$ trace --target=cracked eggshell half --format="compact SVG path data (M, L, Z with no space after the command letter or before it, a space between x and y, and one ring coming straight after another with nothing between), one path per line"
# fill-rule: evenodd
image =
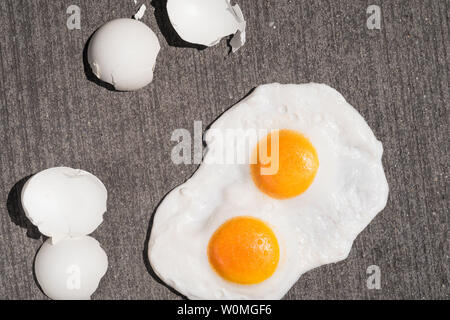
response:
M215 45L220 42L222 38L231 35L235 35L230 43L234 52L244 45L246 40L246 33L245 35L246 23L242 11L238 5L231 6L230 0L167 0L167 10L169 18L174 28L182 39L188 42L202 45L210 47Z
M52 238L52 242L56 242L66 237L76 237L88 235L94 231L103 221L103 215L107 209L107 190L101 181L96 177L88 172L65 167L58 167L45 170L31 177L24 186L21 197L22 202L22 206L26 215L33 224L37 226L42 234Z
M45 294L50 298L54 300L88 300L97 288L101 279L106 273L108 266L108 261L106 253L101 247L98 241L91 237L86 236L77 238L68 238L61 241L56 244L52 244L50 238L43 244L36 255L35 264L35 273L38 283Z
M101 80L113 85L116 90L121 91L135 91L144 87L153 81L153 73L160 47L158 39L154 32L145 24L137 20L124 18L111 21L99 28L93 35L88 48L88 61L94 74Z

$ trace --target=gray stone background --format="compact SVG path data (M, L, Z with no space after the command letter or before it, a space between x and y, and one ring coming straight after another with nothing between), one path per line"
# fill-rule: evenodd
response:
M336 88L365 118L385 147L384 164L391 190L388 205L357 239L348 259L338 264L323 266L304 275L287 295L285 299L449 299L448 171L449 167L449 0L238 0L248 21L248 42L237 54L228 55L226 40L215 47L200 51L186 45L172 33L163 9L165 1L140 1L149 7L143 19L158 34L162 47L152 84L138 92L126 93L112 92L94 82L84 65L83 54L87 40L100 25L114 18L130 17L139 9L132 0L37 0L33 1L1 0L0 8L0 299L46 299L33 279L33 259L43 239L23 216L17 201L23 178L46 168L63 165L87 170L98 176L109 189L108 211L104 222L94 234L109 255L109 269L93 299L173 299L180 298L153 277L143 256L150 220L159 202L171 189L185 181L195 170L196 166L176 166L170 160L172 130L179 128L193 129L194 120L202 120L205 127L259 84L274 82L289 83L321 82ZM366 268L372 264L379 265L382 273L382 290L368 290L366 286ZM368 30L366 9L371 3L382 7L382 30ZM81 30L68 31L66 9L74 3L81 8Z

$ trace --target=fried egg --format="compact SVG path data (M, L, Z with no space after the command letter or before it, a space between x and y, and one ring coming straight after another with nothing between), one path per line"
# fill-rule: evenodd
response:
M324 84L312 84L298 85L269 84L258 87L251 95L223 114L207 131L204 138L208 146L202 163L197 171L187 182L171 191L157 209L148 246L149 260L154 271L164 282L190 299L281 299L305 272L325 264L335 263L347 258L356 237L385 206L388 198L388 186L382 166L383 147L361 115L335 90Z

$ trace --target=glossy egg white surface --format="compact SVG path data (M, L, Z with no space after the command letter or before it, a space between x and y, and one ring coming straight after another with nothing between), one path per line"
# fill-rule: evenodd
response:
M383 147L361 115L334 89L322 84L284 85L274 83L258 87L252 94L223 114L204 135L208 148L203 163L195 174L187 182L173 190L163 201L156 212L149 242L149 260L154 271L165 283L191 299L281 299L304 273L325 264L333 263L346 259L357 236L386 205L389 190L382 164ZM218 135L230 129L235 130L261 129L266 130L288 129L297 131L307 137L315 148L319 157L320 165L313 183L304 193L291 199L281 200L272 198L260 191L252 179L249 164L220 164L213 161L218 148L232 151L240 143L246 143L255 149L256 143L245 134L229 138L219 143ZM251 216L261 219L269 225L276 235L280 248L280 261L274 274L263 282L253 285L241 285L223 280L213 269L208 261L207 248L211 236L224 222L236 216Z

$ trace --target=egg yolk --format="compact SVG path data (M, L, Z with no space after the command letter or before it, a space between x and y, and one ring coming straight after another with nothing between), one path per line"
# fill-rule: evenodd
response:
M298 132L291 130L278 130L278 139L272 139L272 134L261 140L256 148L254 155L257 160L251 166L251 171L253 179L256 185L261 191L270 196L277 199L286 199L298 196L307 190L312 183L316 175L319 165L319 161L317 153L314 147L308 139ZM272 174L264 174L264 170L273 167L279 169ZM276 142L276 146L273 146L274 141ZM278 146L278 150L273 149Z
M275 235L271 228L262 221L258 219L250 217L238 217L225 222L213 235L210 240L208 247L208 255L210 263L215 271L222 277L227 280L239 284L248 285L260 283L269 278L275 271L279 261L279 246Z

